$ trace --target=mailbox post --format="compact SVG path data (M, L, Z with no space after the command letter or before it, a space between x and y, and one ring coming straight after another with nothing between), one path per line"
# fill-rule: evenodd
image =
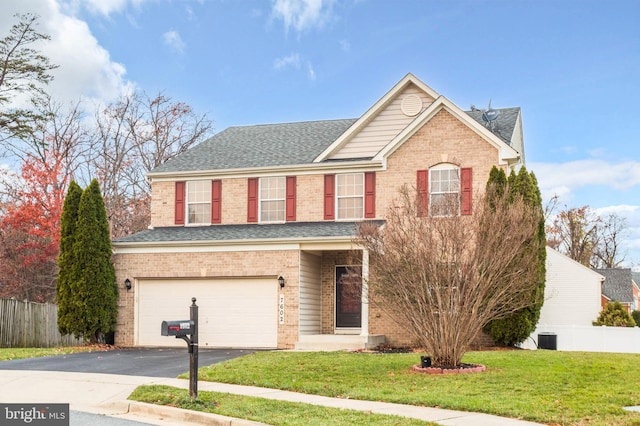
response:
M185 340L188 346L188 352L190 356L189 383L189 392L192 399L197 399L198 349L198 308L195 296L190 307L190 320L166 321L162 321L161 326L161 336L173 336Z
M190 363L189 386L190 397L193 399L197 398L198 367L198 307L196 304L196 298L192 297L192 304L190 307L190 319L194 325L191 337L191 341L189 345Z

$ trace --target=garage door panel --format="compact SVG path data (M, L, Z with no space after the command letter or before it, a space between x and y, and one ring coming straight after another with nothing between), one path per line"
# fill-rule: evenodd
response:
M196 297L199 308L199 346L204 347L235 347L272 348L277 346L277 283L272 279L229 279L225 280L139 280L137 288L137 344L144 346L185 346L185 341L172 337L160 336L160 325L162 320L180 320L189 318L189 309L192 297Z

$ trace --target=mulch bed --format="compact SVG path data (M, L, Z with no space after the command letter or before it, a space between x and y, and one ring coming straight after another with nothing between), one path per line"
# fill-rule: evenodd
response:
M428 374L459 374L478 373L482 372L486 370L486 366L479 364L469 364L461 363L459 366L451 367L448 366L440 367L433 366L424 368L419 365L415 365L411 368L414 372Z

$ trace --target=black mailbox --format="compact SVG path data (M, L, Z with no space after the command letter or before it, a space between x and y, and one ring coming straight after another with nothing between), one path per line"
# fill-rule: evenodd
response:
M177 321L162 321L161 328L161 336L176 336L178 337L193 334L194 326L194 321L190 320L181 320Z

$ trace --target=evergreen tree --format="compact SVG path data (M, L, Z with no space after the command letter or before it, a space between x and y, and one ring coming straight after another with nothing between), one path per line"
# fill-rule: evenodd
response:
M531 306L520 310L507 317L495 320L488 324L484 330L493 338L496 343L507 346L511 346L522 342L534 331L537 324L544 299L544 292L546 272L546 239L544 217L542 205L542 200L535 175L528 172L524 166L516 173L512 170L508 180L504 171L493 166L487 184L487 188L493 185L498 188L498 193L508 187L512 197L522 197L526 203L539 212L540 220L537 233L532 239L529 249L537 251L538 267L536 278L537 286L531 297Z
M635 320L628 312L626 308L619 302L615 301L616 302L609 302L600 313L598 318L593 324L597 326L606 326L629 327L633 327L637 325Z
M73 262L71 275L75 281L71 287L75 301L72 311L69 316L74 320L69 325L69 330L77 336L82 335L85 339L95 343L105 334L114 330L117 316L117 303L118 291L115 279L115 272L111 259L112 255L108 224L104 203L97 180L95 178L82 194L78 208L78 215L72 249Z
M72 321L71 314L74 302L73 297L73 285L74 281L71 275L73 262L73 240L75 236L75 232L78 214L78 206L83 192L80 186L73 180L69 186L64 202L61 216L60 233L60 248L58 260L59 271L56 283L56 296L58 307L58 328L61 334L70 334Z

